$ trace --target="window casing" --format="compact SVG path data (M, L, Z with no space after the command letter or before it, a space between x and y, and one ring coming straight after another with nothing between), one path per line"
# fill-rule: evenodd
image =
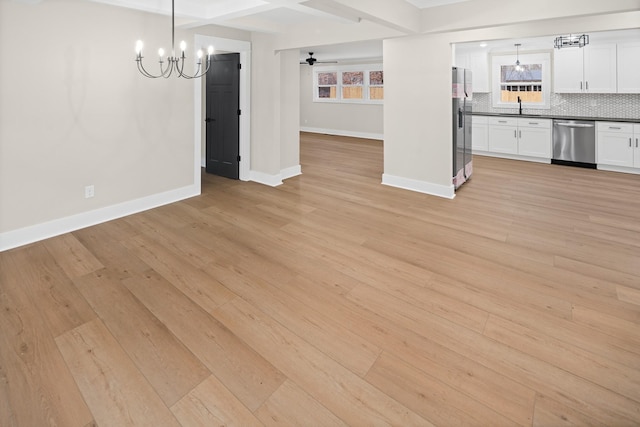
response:
M550 69L550 53L537 53L533 54L519 54L520 70L515 67L516 55L494 55L492 59L492 102L494 108L518 108L518 96L522 100L522 108L535 109L550 109L550 90L551 86Z
M313 79L313 102L365 103L379 104L383 102L384 92L384 85L382 64L338 66L314 66Z

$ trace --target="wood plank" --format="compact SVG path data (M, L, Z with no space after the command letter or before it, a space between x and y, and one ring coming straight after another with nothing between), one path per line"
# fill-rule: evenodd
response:
M261 306L263 311L282 324L287 325L292 332L355 373L364 376L371 367L379 355L381 350L344 326L330 323L323 314L311 309L301 309L298 301L247 271L236 268L232 270L210 266L210 270L222 282L245 300L257 306Z
M122 243L125 247L148 265L205 310L210 311L235 297L233 293L208 274L197 265L192 264L189 260L173 252L160 243L139 236Z
M119 271L119 278L125 278L137 274L142 273L150 268L149 266L124 247L121 242L139 234L138 230L121 220L118 220L105 223L75 231L73 234L103 265L107 265L111 272Z
M106 270L102 270L75 280L75 283L109 330L167 406L171 406L183 396L210 375L209 370L154 316L123 286L115 273Z
M640 305L640 289L631 288L619 285L617 289L618 298L622 301L637 305Z
M445 425L468 426L485 425L516 426L517 424L478 402L469 396L432 377L424 372L389 354L383 353L366 376L367 381L381 389L387 390L387 394L416 412L435 425Z
M0 291L0 426L43 426L47 425L74 426L83 426L90 422L93 418L50 333L44 325L43 320L39 313L31 307L28 301L21 301Z
M543 395L538 395L536 399L536 403L534 412L533 427L546 427L550 426L565 427L579 426L592 427L605 427L605 424L597 420L571 408L561 404Z
M104 267L100 261L71 234L65 234L46 240L43 244L51 254L58 264L67 275L68 277L73 278L82 276L100 269Z
M25 310L34 311L33 315L38 317L48 327L46 332L54 337L88 321L96 317L95 313L73 285L72 281L60 267L42 243L24 247L4 253L0 260L0 269L4 280L0 283L1 289L15 296L18 301L24 301L23 306Z
M634 406L633 399L640 405L640 371L622 365L612 360L605 358L575 347L563 341L554 339L544 334L492 315L489 319L484 334L513 348L547 362L583 378L597 381L603 386L630 399L629 404Z
M640 355L640 335L638 332L639 324L622 319L612 315L576 305L573 308L573 320L578 323L586 325L593 330L613 336L618 338L613 346L623 348L636 354Z
M182 426L208 426L219 425L262 426L262 424L215 376L211 375L170 408Z
M58 337L56 342L99 426L137 425L142 426L180 426L177 421L153 389L131 361L115 339L100 320L96 319Z
M216 310L215 316L219 319L236 334L241 337L269 359L292 380L305 389L307 393L348 424L413 425L430 425L426 420L369 384L296 336L273 320L241 299L235 299Z
M312 423L317 426L332 427L346 427L347 425L329 411L301 388L297 386L294 382L287 380L274 393L255 413L265 426L289 426L294 427L308 425Z
M183 344L245 405L252 411L259 407L285 380L285 376L267 360L221 323L188 298L154 271L149 270L144 277L125 279L123 283Z

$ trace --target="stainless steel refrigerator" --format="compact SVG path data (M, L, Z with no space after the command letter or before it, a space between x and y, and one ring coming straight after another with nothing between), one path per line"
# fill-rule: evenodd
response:
M453 135L453 185L456 190L471 177L473 169L472 162L472 91L471 72L470 70L457 67L452 67L452 91Z

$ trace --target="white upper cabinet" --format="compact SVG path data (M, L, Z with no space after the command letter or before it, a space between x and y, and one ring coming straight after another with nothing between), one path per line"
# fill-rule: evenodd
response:
M620 93L640 93L640 42L633 42L629 43L622 43L618 44L617 59L618 91Z
M462 68L470 69L472 73L472 90L477 93L486 92L490 92L489 77L489 69L488 54L483 51L477 52L456 54L456 61L455 65Z
M554 50L554 93L582 93L584 88L584 77L583 68L584 62L582 49L578 48L568 48L566 49Z
M559 93L617 93L617 82L616 43L612 44L591 44L582 48L565 48L554 51L554 92Z

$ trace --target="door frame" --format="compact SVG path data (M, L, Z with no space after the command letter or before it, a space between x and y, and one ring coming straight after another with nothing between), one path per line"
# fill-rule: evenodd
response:
M239 180L250 181L251 150L250 143L250 110L251 42L196 34L194 38L194 45L204 47L212 45L221 53L239 53L241 63L239 88L240 92L239 107L242 113L239 118L239 153L241 157L239 168ZM203 125L206 111L203 107L203 103L206 86L201 79L194 79L194 159L194 181L200 189L201 185L201 169L207 160L202 156L203 146L207 142L203 136Z

